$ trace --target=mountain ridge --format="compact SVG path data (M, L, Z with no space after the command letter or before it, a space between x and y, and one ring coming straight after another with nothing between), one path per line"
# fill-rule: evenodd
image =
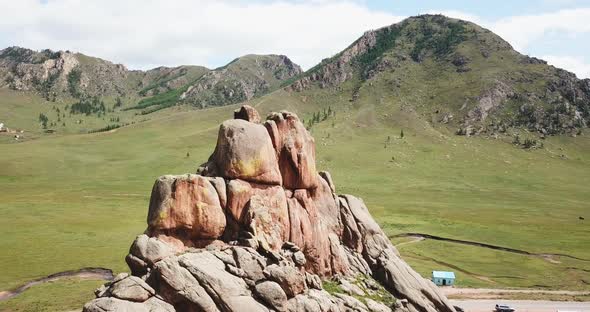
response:
M332 89L341 96L348 96L353 103L369 89L382 95L382 100L404 102L435 127L445 127L460 135L483 135L492 136L508 134L509 129L529 131L542 138L548 135L580 135L588 126L590 119L590 79L578 79L573 73L548 65L545 61L518 53L510 44L492 32L473 23L438 15L422 15L408 18L398 23L366 32L345 49L304 72L285 55L246 55L235 59L223 66L213 69L195 66L161 67L146 71L129 71L122 65L66 52L55 52L48 50L37 52L21 48L8 48L0 51L0 79L13 88L40 92L47 100L55 100L59 92L76 97L82 88L92 95L103 92L117 97L131 94L130 99L124 101L123 108L139 115L145 115L180 104L198 108L239 103L270 93L279 88L292 92L304 93L312 89ZM91 79L73 70L79 66L99 69L95 79ZM9 51L17 57L11 62L2 57ZM12 68L17 75L6 74L1 68ZM55 77L53 73L61 68L67 73ZM48 63L40 67L40 61ZM18 64L18 60L29 62Z
M425 79L408 87L414 90L432 94L430 99L425 99L434 112L446 111L444 115L432 116L439 123L449 124L456 128L456 133L462 135L505 133L507 128L513 127L531 130L542 135L553 134L580 134L580 130L587 127L590 116L590 79L578 79L573 73L548 65L545 61L517 53L510 44L492 32L473 23L438 15L422 15L406 19L399 23L366 32L344 50L291 80L289 85L284 86L287 91L299 92L312 88L337 88L349 81L353 81L351 100L358 96L358 90L367 84L373 85L385 80L394 80L390 89L404 89L403 83L420 77ZM457 107L436 103L437 94L427 87L446 84L446 89L439 88L438 93L454 93L453 101L462 103ZM409 77L404 77L404 72L414 74ZM445 76L446 82L436 77Z
M162 66L147 70L129 70L123 65L98 58L68 51L53 51L48 49L37 51L20 47L8 47L0 51L0 87L6 87L15 90L37 92L48 101L54 101L58 98L65 97L81 98L86 96L113 97L122 97L129 96L141 98L150 97L176 90L183 89L181 93L185 93L187 88L205 90L209 87L215 87L220 82L233 82L231 86L225 85L214 91L226 91L231 94L240 93L241 97L223 96L221 101L212 101L216 105L243 100L247 100L270 91L278 85L277 81L281 81L301 72L301 68L284 55L258 55L250 54L239 57L225 65L214 69L193 65L182 65L174 67L166 67ZM186 94L181 98L175 98L174 104L181 101L202 107L209 105L198 101L204 98L194 91ZM199 78L211 78L212 75L216 79L207 79L199 84ZM264 70L274 70L269 74ZM208 86L203 88L203 83Z

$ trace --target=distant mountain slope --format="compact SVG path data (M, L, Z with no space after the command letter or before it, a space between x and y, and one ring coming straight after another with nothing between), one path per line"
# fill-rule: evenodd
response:
M209 72L204 75L188 88L188 90L182 94L181 98L183 102L202 107L230 104L252 99L254 97L278 88L283 82L301 73L301 68L292 62L288 57L281 55L248 55L235 59L227 65Z
M77 53L66 51L58 51L44 50L39 52L19 47L10 47L0 51L0 87L16 90L36 92L49 101L67 97L79 98L88 97L126 97L145 98L134 107L154 109L167 107L177 104L182 98L182 102L200 107L225 105L247 100L278 88L284 81L301 73L300 67L292 62L288 57L280 55L247 55L236 59L223 67L213 70L200 66L159 67L148 71L130 71L122 65Z
M317 88L340 88L344 84L352 85L349 95L353 101L363 94L363 90L371 88L371 93L382 94L384 100L394 97L434 124L444 123L456 128L458 134L501 133L512 127L524 128L544 134L577 134L588 125L590 117L590 79L579 80L573 73L550 66L545 61L519 54L504 40L490 31L472 23L437 15L424 15L407 19L397 24L367 32L342 52L322 62L290 82L286 89L292 91L299 91Z
M128 82L130 72L122 65L113 63L81 54L67 51L58 51L44 50L40 52L18 47L11 47L0 51L0 86L18 90L39 92L42 96L49 100L54 100L58 97L68 96L79 97L83 94L92 95L123 95L134 90Z
M439 15L423 15L406 19L399 23L367 32L341 52L305 72L284 55L247 55L236 59L225 66L211 70L198 66L162 67L146 71L129 71L124 66L76 53L45 50L40 52L14 47L0 50L0 87L37 93L47 100L67 104L77 100L81 103L74 108L61 107L61 118L57 106L52 114L48 127L57 128L64 123L64 109L78 115L91 113L101 120L94 121L92 128L103 126L115 127L151 118L142 116L180 104L200 108L238 103L269 93L282 87L323 109L345 97L358 108L362 105L365 110L381 110L381 118L395 119L394 113L399 109L433 126L445 128L460 135L483 135L512 134L523 129L541 136L563 134L580 135L590 122L590 79L578 79L573 73L547 65L545 61L518 53L505 40L476 24ZM35 120L42 111L37 110L28 120ZM84 121L74 115L76 126ZM12 105L17 106L15 97L11 97ZM90 123L84 123L84 129L89 130Z
M146 114L179 104L185 104L198 108L227 105L245 101L278 89L287 80L301 73L301 68L284 55L247 55L236 59L224 66L213 70L199 70L192 67L192 73L185 67L175 68L169 73L164 72L162 76L138 92L140 96L151 95L142 99L130 109L140 109L142 114ZM157 69L147 72L148 76ZM188 74L182 75L183 70Z
M183 66L171 68L161 67L146 71L129 71L125 66L82 54L65 51L59 51L43 50L39 52L19 47L10 47L0 51L0 87L7 87L14 90L37 92L50 101L57 98L70 97L79 98L83 96L129 96L134 95L149 96L185 85L207 72L207 68L199 66Z
M205 67L199 66L185 66L173 67L159 67L144 72L140 71L134 71L135 76L141 79L138 85L139 90L138 93L141 96L152 96L172 90L180 88L191 83L208 72L211 71Z
M187 109L227 105L251 99L278 89L286 81L301 73L301 69L286 56L278 55L248 55L241 57L222 67L212 70L199 66L160 67L145 71L128 70L125 66L78 53L46 50L36 51L19 47L10 47L0 51L0 121L10 127L38 133L71 133L105 131L153 118L152 113L181 104Z

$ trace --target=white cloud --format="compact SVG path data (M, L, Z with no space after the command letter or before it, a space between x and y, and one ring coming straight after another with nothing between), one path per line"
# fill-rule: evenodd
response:
M579 58L567 56L546 55L541 57L549 63L549 64L559 68L567 69L573 72L580 78L590 78L590 64Z
M146 68L163 65L197 64L212 67L219 66L235 57L250 53L266 54L271 53L288 55L292 60L306 68L313 66L323 58L337 53L366 31L400 21L401 17L386 13L370 10L361 4L353 1L305 0L294 2L278 2L247 4L233 0L180 0L176 1L156 0L136 0L124 1L114 0L90 1L68 0L50 0L44 4L37 0L0 0L0 43L4 45L17 45L37 49L49 48L74 50L128 65L132 67Z
M490 23L489 26L493 31L508 41L519 51L526 51L532 43L543 38L543 36L551 32L562 32L571 35L590 32L590 8L560 10L555 12L536 15L526 15L509 17Z
M513 45L515 49L525 53L533 42L542 40L545 35L552 32L559 32L574 38L581 33L590 33L590 8L579 8L577 9L567 9L544 14L532 15L517 15L503 18L496 20L488 20L475 15L460 11L428 11L432 14L439 13L451 17L470 21L480 25L489 29Z

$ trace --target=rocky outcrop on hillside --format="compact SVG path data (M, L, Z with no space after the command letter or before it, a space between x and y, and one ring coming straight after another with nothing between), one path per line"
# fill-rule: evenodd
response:
M354 73L354 69L351 63L355 58L365 54L377 44L377 39L379 32L384 31L393 26L389 26L378 30L367 31L363 36L358 39L349 47L334 57L324 60L306 73L290 85L284 88L289 91L301 91L310 88L315 82L322 88L337 86L352 78Z
M133 71L139 81L138 86L140 96L153 96L167 92L171 90L176 90L181 89L190 84L211 70L201 66L192 66L182 65L184 66L172 67L158 67L144 72L140 71Z
M157 179L152 190L145 233L135 239L126 258L132 275L122 274L96 291L97 298L84 305L84 311L316 311L392 311L449 312L455 310L432 282L421 277L404 262L385 234L371 216L362 199L349 195L337 195L334 181L328 172L317 172L315 166L315 143L296 115L288 112L273 113L261 124L259 114L251 107L244 106L234 114L237 119L224 121L220 127L217 145L208 162L199 167L197 174L167 175Z
M457 134L464 135L505 133L509 128L524 128L530 131L539 133L542 137L549 135L569 134L575 136L588 126L590 119L590 79L580 80L572 73L559 69L555 69L557 75L549 79L544 92L532 92L518 93L505 82L498 82L491 88L483 92L481 96L475 99L476 106L468 111ZM497 117L505 114L511 112L510 117ZM512 112L508 111L511 106L515 108ZM489 120L485 121L490 115L494 116Z
M107 94L120 95L126 91L123 82L127 79L128 71L124 66L66 51L58 51L44 50L40 52L18 47L10 47L0 51L0 87L8 87L15 90L38 92L48 100L53 100L57 97L64 94L77 97L82 94L91 95L100 95Z
M277 89L285 81L301 73L301 68L284 55L247 55L236 59L227 65L213 70L200 66L160 67L145 71L135 70L128 70L122 65L109 62L101 59L67 51L58 51L44 50L39 52L19 47L10 47L0 51L0 88L9 88L14 90L34 92L39 94L47 100L52 101L62 98L120 97L143 98L165 108L181 102L200 107L227 105L251 99ZM143 109L149 106L139 102L138 108Z
M237 59L225 66L209 72L192 84L180 97L182 101L200 107L226 105L248 100L279 87L281 83L301 73L300 67L292 62L289 58L283 55L248 55Z

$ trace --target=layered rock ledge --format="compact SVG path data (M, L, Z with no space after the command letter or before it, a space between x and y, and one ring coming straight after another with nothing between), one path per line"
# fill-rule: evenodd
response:
M420 276L405 263L387 237L371 216L362 199L349 195L338 195L330 173L315 171L315 141L294 113L287 112L271 113L263 124L255 108L244 106L234 114L235 119L224 121L220 127L217 145L208 162L200 166L196 174L166 175L157 179L152 190L145 233L135 239L126 258L132 275L122 274L95 292L97 298L84 305L84 311L308 311L391 311L450 312L455 310L434 284Z

